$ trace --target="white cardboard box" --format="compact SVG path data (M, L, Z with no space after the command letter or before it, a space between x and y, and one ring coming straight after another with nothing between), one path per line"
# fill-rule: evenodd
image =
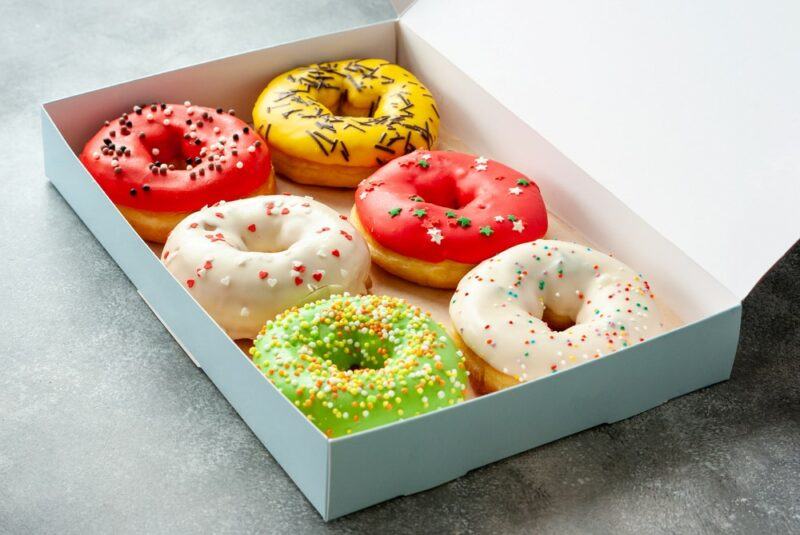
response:
M565 4L546 2L513 3L514 14L481 3L423 0L394 20L263 49L124 83L43 104L42 121L46 175L126 273L165 326L217 386L326 521L390 498L434 487L478 467L593 426L626 418L693 390L729 378L739 336L742 297L799 235L800 136L797 103L800 40L790 21L799 9L791 3L744 7L729 2L609 4L584 1ZM579 229L587 238L647 275L667 305L681 316L683 326L661 336L575 368L403 422L332 440L317 430L262 375L171 275L122 217L76 157L101 122L143 101L190 101L239 110L245 121L259 92L273 76L298 65L348 57L380 57L395 61L417 74L436 96L444 127L472 147L535 178L551 210Z

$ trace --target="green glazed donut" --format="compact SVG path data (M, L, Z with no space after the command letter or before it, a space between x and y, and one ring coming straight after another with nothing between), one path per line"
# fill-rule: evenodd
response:
M425 312L401 299L385 296L343 294L290 309L266 323L250 351L253 361L271 382L329 437L336 437L372 428L439 409L464 400L467 379L463 355L442 327Z

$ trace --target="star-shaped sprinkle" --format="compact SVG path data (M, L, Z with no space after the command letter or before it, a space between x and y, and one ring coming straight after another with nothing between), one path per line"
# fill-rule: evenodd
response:
M418 202L424 202L424 200L421 196L417 195L413 195L409 198L411 201Z
M389 215L393 218L397 216L401 213L402 209L403 208L396 207L391 209L388 212Z
M503 216L502 215L498 215L494 217L494 220L499 223L501 223L505 220Z
M458 218L456 222L460 227L465 228L469 227L471 224L471 220L468 218L463 216Z
M483 164L478 164L474 166L474 168L475 170L480 172L481 171L486 171L488 167L487 165Z
M522 220L517 220L513 222L512 230L521 233L523 232L525 228L524 224Z
M486 158L482 156L479 156L479 157L475 159L475 164L479 165L483 165L488 163L489 160Z
M428 228L427 234L431 237L431 241L436 244L439 245L443 239L443 234L442 236L441 230L435 227Z
M517 185L526 187L530 185L530 183L527 179L523 178L521 178L517 180Z
M490 236L494 233L494 231L491 227L487 226L483 226L485 227L481 227L479 231L481 235L489 237Z
M513 187L508 189L509 194L514 195L521 195L521 194L523 190L519 187Z
M417 166L423 168L428 168L430 164L429 163L427 160L428 159L421 159L417 161Z
M368 192L366 191L362 191L359 196L360 199L363 200L367 198Z
M427 214L427 210L425 209L417 209L413 211L413 216L420 218L424 218Z
M452 210L449 210L445 212L446 217L452 219L457 217L457 216L456 212Z
M510 213L507 217L508 220L512 222L513 222L517 221L517 217L515 215L511 214Z
M420 159L427 160L428 160L431 158L431 154L427 153L424 153L420 155Z

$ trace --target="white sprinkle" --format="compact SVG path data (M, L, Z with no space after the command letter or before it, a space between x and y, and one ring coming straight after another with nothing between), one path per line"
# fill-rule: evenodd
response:
M509 194L514 195L519 195L521 194L523 190L521 188L517 187L513 187L508 189Z
M236 167L239 169L242 169L244 166L243 162L240 161L236 163Z
M432 242L438 245L442 242L443 238L441 230L435 227L431 227L433 228L428 229L427 233L431 238L431 242Z
M268 284L270 287L274 287L277 283L278 282L277 279L273 278L268 278L267 280Z
M252 145L248 147L248 152L250 153L254 153L256 149L255 150L255 146Z
M166 116L171 116L173 112L172 108L171 107L167 107L166 109L165 107L164 114Z
M224 286L229 286L230 282L230 277L228 276L224 276L224 277L220 279L220 283Z
M240 314L243 317L248 317L250 314L250 312L248 308L246 307L242 307Z
M101 155L99 152L95 151L94 153L93 151L93 157L95 160L99 160Z
M152 122L154 119L154 117L152 113L148 113L146 117L146 118L148 122Z
M165 118L163 122L164 126L169 126L170 124L170 120Z
M184 102L184 106L188 107L191 106L191 102L187 100L185 101Z
M153 156L157 156L161 153L160 152L158 148L153 148L151 151L151 152Z

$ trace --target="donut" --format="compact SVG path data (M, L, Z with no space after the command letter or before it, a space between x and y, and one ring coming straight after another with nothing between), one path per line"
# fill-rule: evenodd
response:
M299 183L324 186L353 187L385 163L416 148L434 148L438 137L439 117L433 96L413 75L401 67L380 59L363 59L326 62L296 68L273 79L260 95L253 109L254 123L271 148L275 167L279 173Z
M399 298L373 295L353 296L343 294L293 308L266 323L250 351L254 363L265 375L310 421L331 438L361 431L419 415L464 401L467 381L463 356L443 327L420 309Z
M455 288L461 278L478 263L516 244L541 238L547 230L547 212L538 187L531 179L498 162L463 153L438 151L417 151L392 161L358 186L350 221L365 236L375 262L388 271L402 278L427 286L442 288Z
M537 240L515 246L481 263L462 279L451 300L449 310L455 330L455 340L464 351L471 384L477 393L483 394L562 371L604 356L663 333L665 328L649 284L642 276L618 260L584 246L573 243L553 240Z
M109 121L88 141L80 155L80 160L118 209L143 239L163 243L174 226L192 212L221 200L231 200L274 192L275 184L269 149L260 137L231 111L205 108L186 102L182 105L161 103L134 107L116 119Z
M179 223L170 235L162 251L162 260L168 269L229 336L235 339L255 337L265 322L285 310L306 300L345 291L360 293L366 291L370 266L369 250L363 240L346 220L332 209L307 197L276 195L247 198L230 202L222 201L192 214Z

